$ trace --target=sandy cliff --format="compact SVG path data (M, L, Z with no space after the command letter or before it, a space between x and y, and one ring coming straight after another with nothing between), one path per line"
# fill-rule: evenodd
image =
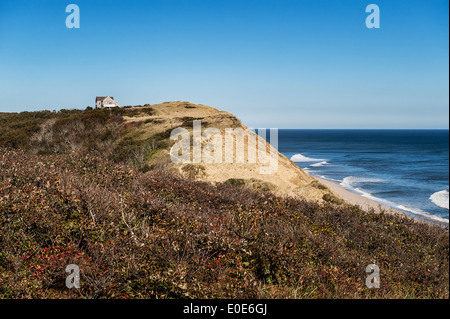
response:
M271 154L272 164L277 157L277 166L273 174L261 174L261 168L268 167L268 163L262 163L257 155L254 163L249 162L248 154L252 152L257 153L260 148L255 149L259 143L253 144L244 139L244 151L245 157L243 163L236 163L236 154L237 149L233 148L233 163L225 163L225 142L227 137L231 137L234 142L238 138L225 129L241 128L244 132L247 128L233 114L208 106L183 102L166 102L161 104L147 105L141 109L149 108L152 112L142 112L139 116L125 117L126 123L135 122L144 123L139 126L142 138L148 138L155 135L165 136L169 142L170 147L158 154L157 159L164 159L168 165L177 170L183 175L210 182L222 182L229 181L243 186L261 190L269 190L281 195L286 195L314 200L321 202L325 200L340 203L340 199L332 193L330 189L322 184L306 173L290 160L276 150L268 143L264 141L267 155ZM167 161L170 157L169 150L176 142L168 139L172 130L180 126L188 131L193 139L193 124L194 120L201 120L201 129L214 128L218 129L222 135L222 163L207 163L202 159L201 163L181 163L177 164ZM206 146L209 142L202 139L202 147ZM269 129L266 134L269 136Z

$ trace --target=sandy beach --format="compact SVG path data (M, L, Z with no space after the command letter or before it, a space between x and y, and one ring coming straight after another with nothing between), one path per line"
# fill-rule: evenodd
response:
M421 219L416 218L401 211L385 205L383 205L378 202L357 194L350 191L346 189L340 185L325 179L317 177L313 177L329 188L333 192L349 203L351 204L360 206L363 210L367 211L371 209L378 213L383 211L386 213L401 216L406 216L411 217L420 222L426 221L443 226L449 226L448 222L446 223L435 220L429 219L421 215Z

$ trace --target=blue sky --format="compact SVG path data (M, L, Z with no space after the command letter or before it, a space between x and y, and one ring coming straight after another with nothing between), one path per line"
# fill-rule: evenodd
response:
M357 0L172 0L145 1L45 0L0 0L0 112L15 112L40 109L81 108L93 105L95 96L112 95L122 105L152 104L167 101L186 100L230 111L250 127L307 128L448 128L449 104L449 1ZM366 5L376 3L380 9L381 29L368 29L365 24ZM80 29L66 29L66 5L76 3L80 9Z

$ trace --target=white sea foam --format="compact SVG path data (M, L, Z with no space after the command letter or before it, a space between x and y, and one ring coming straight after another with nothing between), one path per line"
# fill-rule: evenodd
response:
M395 207L396 205L396 204L388 200L377 197L370 193L360 188L353 188L354 191L362 196L377 202L383 205L391 207Z
M383 205L391 207L395 207L397 204L385 199L380 198L375 196L371 193L357 186L358 184L363 183L373 183L385 181L383 179L363 177L350 176L345 178L344 178L340 185L351 191L352 191L362 196L377 202Z
M439 191L431 195L429 199L436 205L440 207L444 208L448 210L449 208L449 190L447 189L445 190Z
M328 161L323 161L318 163L310 165L312 167L319 167L330 163L326 162Z
M435 215L429 214L429 213L417 208L413 208L403 205L399 205L394 208L396 208L409 212L418 217L425 217L430 220L433 220L448 224L449 222L449 220L444 218L439 217Z
M354 186L358 183L371 182L381 182L385 180L374 178L367 178L351 176L345 178L340 184L351 191L369 199L373 200L383 205L405 211L410 213L418 218L422 217L427 219L441 222L445 224L449 223L449 219L442 218L435 215L430 214L424 211L417 208L413 208L403 205L399 205L395 203L388 200L377 197L361 188ZM325 179L333 180L324 176L319 176ZM448 200L448 190L444 190L447 192L447 202ZM340 181L334 180L336 182ZM448 208L448 201L447 206Z
M385 180L377 178L362 177L352 176L348 176L343 179L341 183L342 186L347 187L353 188L357 185L363 183L371 183L382 182Z
M300 154L296 154L292 156L291 159L294 162L317 162L324 161L324 159L316 159L304 156L305 155Z
M450 220L433 215L418 208L413 208L403 205L399 205L395 203L388 200L377 197L370 193L360 188L355 187L351 189L362 196L375 201L383 205L394 208L399 209L411 213L415 216L419 218L437 221L448 224Z

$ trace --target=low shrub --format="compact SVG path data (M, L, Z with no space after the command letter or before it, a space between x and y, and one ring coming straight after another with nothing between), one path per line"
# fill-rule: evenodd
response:
M449 298L449 244L448 229L416 222L408 218L362 211L357 207L324 205L238 187L229 182L214 185L173 175L160 166L144 174L134 167L91 154L80 155L73 153L39 156L20 150L10 150L2 148L0 155L0 298L322 298ZM65 266L72 263L79 265L81 272L81 289L65 289ZM365 267L373 262L381 268L381 285L380 289L368 289L365 285Z

